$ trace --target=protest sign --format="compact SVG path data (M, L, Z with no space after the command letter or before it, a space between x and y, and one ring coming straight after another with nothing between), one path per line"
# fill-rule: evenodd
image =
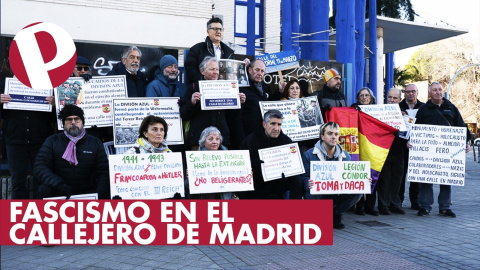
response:
M260 102L261 112L263 116L267 111L274 109L279 110L282 114L284 118L282 124L282 131L294 141L299 141L311 139L318 139L319 133L319 126L323 124L323 120L316 96L312 96L299 99L280 101L270 101Z
M399 137L404 139L408 140L410 136L412 126L415 124L416 118L412 116L407 115L403 115L404 121L405 121L406 131L403 131L399 132Z
M183 144L183 136L182 121L180 114L177 97L165 97L160 98L143 98L113 99L114 125L114 143L115 147L125 146L123 147L132 146L136 144L139 134L139 127L144 118L150 115L154 115L162 118L168 123L168 132L164 142L169 145Z
M208 80L206 81L199 81L199 91L201 94L201 109L204 110L236 109L240 109L241 107L239 94L239 90L237 81L227 80L222 81L216 80Z
M380 105L359 105L361 111L401 131L407 131L405 124L400 108L398 104L382 104Z
M465 178L465 159L466 135L467 129L462 127L424 125L413 125L410 135L410 142L413 146L409 151L409 155L407 177L408 181L435 184L464 186Z
M247 150L237 150L233 151L187 151L186 154L190 192L192 194L209 193L226 192L245 191L254 190L253 183L249 151Z
M218 63L219 65L219 76L218 80L237 80L239 87L245 86L249 86L249 82L248 79L246 66L245 62L236 60L226 59L220 59Z
M310 179L314 180L314 185L310 191L311 195L320 194L370 194L371 192L370 184L369 180L370 176L370 161L346 161L342 162L338 161L312 161L310 164Z
M406 110L406 112L409 116L416 117L416 113L418 112L418 109L410 109Z
M53 95L52 89L33 89L26 86L17 79L15 78L6 78L5 85L5 94L11 95L11 101L3 104L3 108L6 109L21 110L38 111L51 112L53 106L47 102L46 98Z
M263 178L265 182L282 178L282 172L286 178L287 177L301 174L305 172L300 151L297 143L290 144L274 147L262 149L258 149L260 160L264 161L261 165Z
M178 192L184 197L184 189L182 157L182 153L153 153L149 154L139 154L109 155L110 189L112 197L117 195L124 199L159 199L172 198Z
M58 87L54 89L57 113L67 104L73 104L78 106L83 109L85 116L84 128L89 128L93 126L102 127L113 126L113 113L111 109L114 98L126 98L128 95L127 91L125 75L117 76L94 77L87 82L80 78L71 78ZM63 130L62 122L58 118L58 129Z
M255 56L256 59L262 59L266 66L266 73L270 73L293 68L299 67L299 61L294 51L290 50L291 51L287 51L267 54L259 55Z

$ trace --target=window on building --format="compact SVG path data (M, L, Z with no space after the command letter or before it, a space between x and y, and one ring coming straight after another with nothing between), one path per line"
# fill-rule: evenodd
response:
M235 44L245 47L246 46L247 28L247 0L235 0ZM255 28L256 48L263 48L263 43L259 43L265 41L258 38L264 38L264 31L263 27L264 23L264 9L263 0L255 0Z

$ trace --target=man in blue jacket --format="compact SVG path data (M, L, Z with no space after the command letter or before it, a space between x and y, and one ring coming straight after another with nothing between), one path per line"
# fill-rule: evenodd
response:
M148 84L146 91L146 97L178 97L182 98L185 93L186 89L185 85L177 80L178 76L178 63L174 56L170 55L166 55L162 57L160 62L159 69L156 70L155 75L155 79Z

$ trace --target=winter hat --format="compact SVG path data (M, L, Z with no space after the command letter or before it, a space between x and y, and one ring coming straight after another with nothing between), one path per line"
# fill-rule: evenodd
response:
M328 70L324 73L324 80L325 84L327 82L332 78L336 76L341 76L340 72L339 72L335 69L332 68Z
M166 67L174 64L178 66L178 63L174 56L170 55L164 55L160 61L160 67L159 67L162 72Z
M77 116L80 118L81 118L83 125L85 125L84 112L81 108L75 105L69 104L68 104L63 107L63 109L59 112L58 117L60 119L61 119L63 125L65 125L65 121L67 117L73 116Z
M86 58L81 56L77 56L76 64L79 64L91 66L91 62Z

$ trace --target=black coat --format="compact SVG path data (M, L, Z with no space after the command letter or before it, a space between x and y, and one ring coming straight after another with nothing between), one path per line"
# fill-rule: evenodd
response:
M146 97L146 87L148 83L146 78L141 71L137 71L137 75L130 74L126 69L122 62L119 62L115 65L114 65L111 71L107 73L107 76L114 75L125 75L126 77L127 89L128 93L128 97Z
M405 111L410 109L406 101L406 99L403 99L399 104L399 106L401 111ZM415 105L413 109L418 109L424 105L426 104L418 100L417 101L417 102Z
M191 47L186 57L184 65L186 71L187 77L189 84L197 82L202 79L199 66L203 60L206 56L210 56L214 57L215 53L213 47L212 42L207 35L205 42L201 42ZM220 41L220 47L222 52L221 59L233 59L234 51L224 43Z
M263 130L262 122L263 120L263 115L262 115L259 103L261 101L265 101L272 100L270 92L267 86L264 82L261 82L263 93L260 93L249 75L249 80L250 86L240 87L240 92L246 94L246 100L242 107L242 120L245 137L257 130Z
M39 184L43 184L55 189L62 184L66 184L72 188L73 194L98 193L99 199L109 199L109 169L108 160L103 145L99 139L87 134L80 140L76 143L76 154L78 162L77 166L69 164L69 162L62 158L70 140L62 133L58 133L47 138L38 153L34 168L33 173Z

